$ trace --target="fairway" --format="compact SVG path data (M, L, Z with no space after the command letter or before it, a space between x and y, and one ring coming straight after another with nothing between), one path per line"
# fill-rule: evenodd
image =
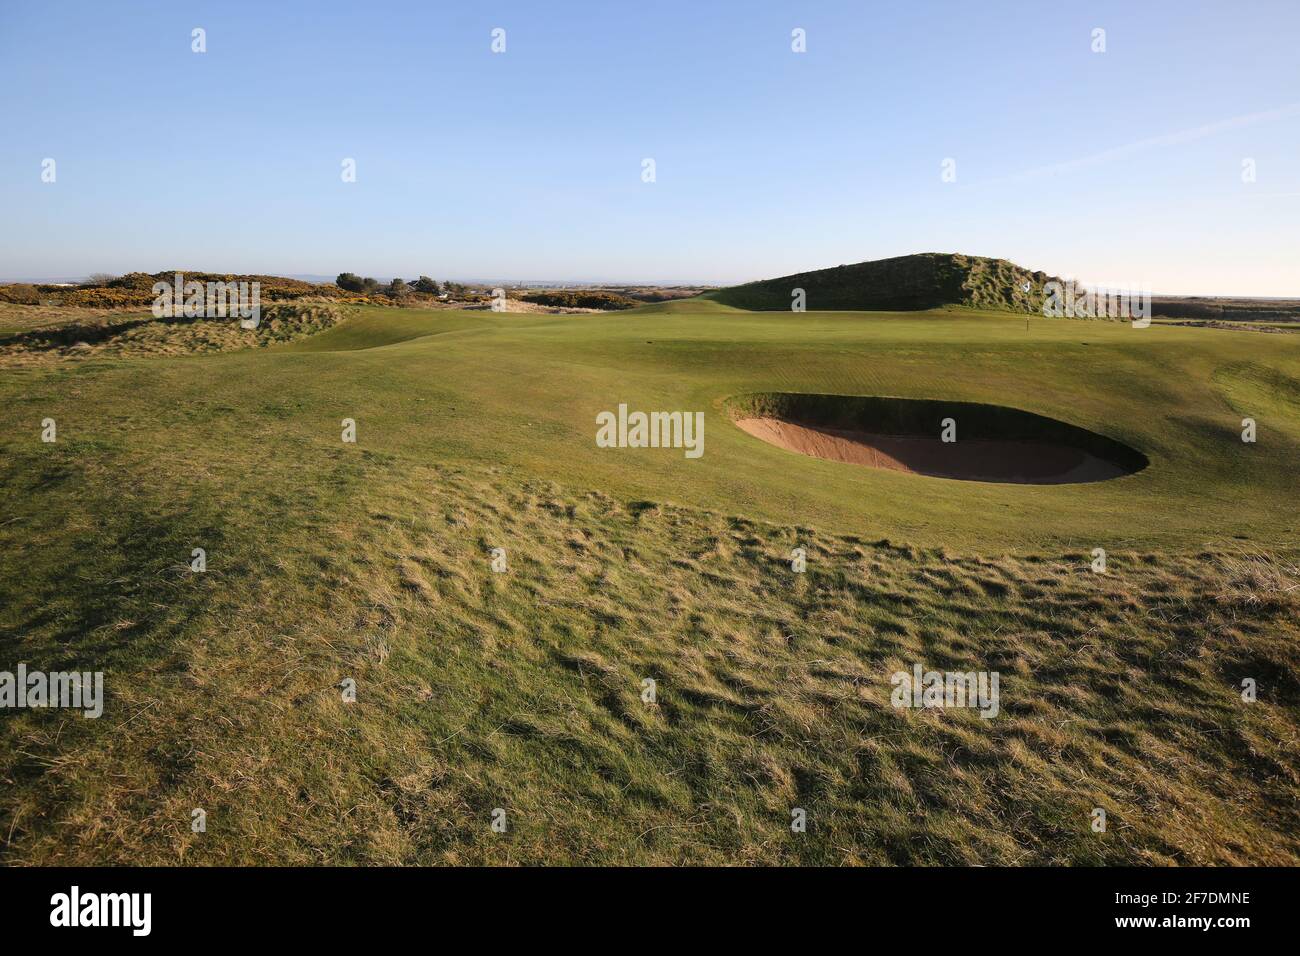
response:
M618 497L720 511L731 501L749 518L978 553L1017 553L1085 546L1195 548L1234 539L1271 547L1290 544L1299 525L1291 494L1300 448L1300 346L1290 337L1171 327L1132 328L1128 323L1048 320L963 312L751 314L695 301L606 316L547 316L370 309L335 328L285 348L108 366L94 362L11 377L7 438L16 454L54 456L67 449L158 450L202 468L248 455L287 458L303 471L296 482L310 487L321 464L346 452L356 464L378 455L404 463L494 467L516 475L550 479L575 492L598 488ZM790 454L746 435L732 424L725 402L752 392L818 393L984 402L1044 415L1119 440L1146 455L1151 464L1136 475L1085 486L1041 487L978 484L858 469ZM705 454L695 461L666 449L598 448L596 415L619 406L705 411ZM55 450L30 444L44 416L55 417L65 444ZM355 447L338 444L342 418L358 422ZM1258 442L1241 441L1244 417L1257 420Z
M1300 460L1300 342L1292 336L948 310L913 313L750 313L698 299L597 316L356 308L330 329L288 344L218 354L69 359L5 370L0 378L4 505L0 637L6 658L51 668L106 661L105 720L70 723L53 711L25 710L2 724L0 818L5 862L1187 862L1297 862L1296 762L1295 467ZM1150 460L1138 473L1085 484L1037 485L955 481L802 456L757 439L734 425L728 403L754 393L880 396L1000 405L1051 418L1125 444ZM889 675L914 661L1002 671L1003 718L902 712L889 707ZM598 446L597 416L620 407L704 413L703 451ZM822 840L792 840L788 815L796 804L815 816ZM1101 841L1088 828L1095 806L1124 822ZM1239 706L1241 678L1259 680L1260 702ZM498 807L515 823L504 839L486 825ZM188 827L196 806L212 821L201 840ZM1256 419L1258 441L1241 441L1245 417ZM57 422L57 442L41 442L43 420ZM794 549L806 552L806 574L791 571Z
M468 461L521 469L579 489L598 488L626 497L716 510L721 502L744 502L747 517L985 552L1083 545L1197 547L1222 535L1274 546L1292 542L1299 523L1289 495L1300 446L1300 347L1289 338L1178 328L1133 329L1127 323L1030 321L1001 314L745 313L693 302L605 317L485 318L472 327L430 315L423 330L393 349L340 355L312 365L286 364L275 376L284 383L300 373L331 394L334 409L368 423L362 448L429 461ZM793 456L749 438L732 425L723 403L730 396L761 390L989 402L1047 415L1130 444L1152 459L1144 473L1086 488L979 487L910 475L876 474ZM633 408L705 410L706 454L694 462L661 449L597 449L595 415L622 402ZM371 315L301 346L314 351L331 348L336 335L353 347L364 324L386 325L386 316ZM1241 442L1242 417L1256 418L1264 438L1252 445ZM1268 375L1284 386L1252 393L1236 383ZM366 394L347 400L348 381L367 384Z

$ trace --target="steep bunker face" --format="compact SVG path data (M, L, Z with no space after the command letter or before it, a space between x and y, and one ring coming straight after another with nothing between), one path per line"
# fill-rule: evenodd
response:
M728 409L735 424L750 435L790 451L823 459L949 479L1018 484L1062 484L1104 481L1141 471L1149 463L1145 455L1113 439L1064 422L1009 407L975 403L892 398L764 392L731 399Z

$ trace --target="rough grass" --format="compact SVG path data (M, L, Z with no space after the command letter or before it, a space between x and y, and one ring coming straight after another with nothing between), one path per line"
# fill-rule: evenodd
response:
M77 513L58 520L37 510L3 527L3 656L51 668L94 659L106 669L110 703L99 722L50 711L13 712L0 723L0 858L9 863L1110 863L1297 864L1300 860L1297 567L1255 552L1205 556L1111 555L1107 575L1093 573L1086 555L968 558L642 501L628 504L488 471L414 467L375 456L334 454L321 461L322 491L168 504L159 496L69 479ZM1002 714L894 710L888 675L918 662L936 669L1000 671ZM196 542L209 546L209 571L191 574L187 556ZM790 833L791 807L808 810L809 833ZM208 811L208 833L189 832L194 807ZM1108 810L1108 833L1090 831L1092 808ZM790 570L792 547L808 549L807 573ZM1259 701L1241 701L1241 678L1258 680ZM507 833L489 828L495 807L508 810ZM508 571L490 571L494 547L506 548ZM358 701L345 704L337 684L353 677ZM657 704L640 699L644 678L658 681ZM286 468L266 460L257 472L278 480ZM33 581L22 570L40 561L50 572Z
M189 354L266 347L312 336L342 321L343 311L336 306L320 303L296 303L267 306L261 310L261 321L256 329L244 329L237 318L157 319L150 317L124 317L119 313L80 315L69 320L32 325L29 329L14 331L0 342L0 366L21 367L77 359Z
M1295 361L1285 344L1256 355L1261 337L1177 329L1134 341L1099 323L1005 324L979 318L809 317L793 324L674 305L611 318L369 312L296 344L215 355L61 362L0 376L0 667L103 669L108 701L99 721L56 710L0 711L0 863L1300 863L1300 573L1287 541L1289 401L1265 407L1259 447L1235 445L1235 407L1265 397L1213 379L1213 370L1250 361L1293 378ZM729 434L719 405L700 461L594 450L592 413L625 399L642 408L704 408L727 395L764 390L907 394L1006 402L1119 433L1153 455L1152 467L1103 494L1016 490L838 471ZM927 668L1001 673L1001 714L894 709L889 675L919 662ZM341 416L359 420L358 445L340 443ZM59 420L59 442L38 441L43 416ZM1021 376L1054 389L1011 397ZM1110 551L1106 575L1090 569L1095 544ZM790 832L791 808L808 811L808 833ZM944 515L922 534L908 531L917 514ZM192 548L207 550L208 571L189 571ZM1167 546L1132 543L1158 524ZM207 810L207 833L190 832L192 809ZM508 571L491 571L491 549L506 548ZM809 553L805 574L789 567L796 545ZM1109 813L1107 833L1090 829L1095 807ZM656 704L641 700L643 679L657 680ZM1242 679L1257 681L1258 701L1242 701ZM358 701L345 704L339 684L355 679ZM490 828L494 808L507 810L507 832Z

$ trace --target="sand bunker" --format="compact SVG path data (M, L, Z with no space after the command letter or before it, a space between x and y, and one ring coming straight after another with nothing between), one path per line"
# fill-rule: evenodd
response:
M773 419L740 419L734 423L747 433L786 450L820 458L937 477L990 482L1053 484L1101 481L1127 474L1124 468L1079 450L1061 445L1023 441L975 440L945 444L937 439L878 435L860 431L821 429Z
M970 403L840 396L770 394L749 396L733 404L734 423L746 433L788 451L822 459L929 476L972 481L1031 484L1060 484L1104 481L1140 471L1147 463L1143 455L1113 440L1077 427L1016 409ZM940 423L948 418L956 422L957 441L941 441Z

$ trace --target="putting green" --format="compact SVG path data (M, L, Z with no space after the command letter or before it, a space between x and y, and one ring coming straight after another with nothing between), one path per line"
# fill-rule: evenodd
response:
M361 448L424 459L478 461L553 479L576 490L599 489L630 499L674 502L774 521L975 551L1122 543L1132 546L1198 546L1232 536L1274 546L1291 542L1298 525L1291 499L1294 469L1300 462L1300 412L1263 389L1224 390L1215 373L1247 367L1258 381L1300 380L1300 339L1291 336L1031 318L972 312L749 314L703 302L681 302L617 315L557 317L433 313L401 317L403 340L378 349L323 355L320 350L393 335L391 313L370 314L280 354L231 357L240 378L253 376L256 362L274 363L277 379L318 412L320 440L334 440L325 409L366 422ZM1102 433L1143 453L1151 464L1137 474L1088 486L980 486L807 459L757 441L731 427L724 401L731 395L761 391L879 395L1008 405ZM705 411L705 453L692 461L671 448L597 448L595 416L622 403L636 410ZM1257 421L1257 442L1241 441L1243 417ZM323 388L329 400L307 398Z

